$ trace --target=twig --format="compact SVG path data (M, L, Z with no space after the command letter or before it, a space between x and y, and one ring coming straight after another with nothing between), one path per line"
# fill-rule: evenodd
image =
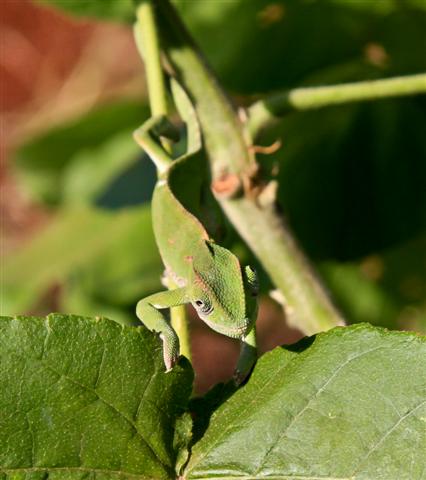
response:
M377 99L411 95L426 93L426 74L411 75L370 81L365 81L336 85L305 88L300 88L276 93L255 103L248 108L249 126L250 132L254 136L261 130L273 124L286 114L292 111L299 111L311 109L316 109L329 106L353 102L377 100Z
M163 71L162 72L159 44L157 31L152 4L147 0L142 0L137 7L136 13L137 19L134 28L134 36L138 50L145 63L146 74L151 112L152 116L163 115L167 115L168 109L166 92Z

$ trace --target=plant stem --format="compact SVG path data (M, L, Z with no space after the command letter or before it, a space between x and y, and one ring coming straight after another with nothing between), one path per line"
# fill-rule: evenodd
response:
M367 101L393 97L412 95L426 92L426 74L411 75L384 79L318 87L300 88L276 93L253 104L248 110L250 131L254 137L261 130L276 122L281 117L289 112L320 108L328 106L360 101Z
M134 29L134 35L137 47L141 56L144 60L148 89L151 112L152 116L163 115L167 115L168 109L167 102L167 98L163 73L161 63L159 43L153 8L152 4L147 0L143 0L138 4L136 12L137 20Z
M137 20L134 29L135 41L140 54L144 61L147 81L151 113L154 116L168 114L167 92L165 86L164 76L161 63L161 55L159 47L159 39L156 25L154 8L151 2L147 0L142 0L138 3L136 12ZM189 323L187 313L185 306L178 306L170 309L170 313L171 325L178 335L180 344L180 353L191 360L191 353ZM178 288L169 277L166 281L168 290ZM162 146L170 153L171 149L169 144L165 141Z
M249 150L243 126L219 84L171 4L168 0L152 0L158 9L157 20L163 47L174 74L188 93L195 107L202 131L214 183L224 178L225 187L227 181L243 184L252 181L252 173L255 169L253 154ZM216 193L216 197L231 222L258 258L278 289L288 308L297 321L298 328L308 335L343 324L343 320L334 308L321 284L274 207L272 198L268 205L262 206L253 195L242 196L222 195Z

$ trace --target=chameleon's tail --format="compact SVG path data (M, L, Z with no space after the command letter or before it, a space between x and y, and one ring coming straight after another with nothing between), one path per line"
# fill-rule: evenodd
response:
M139 128L133 134L134 139L149 156L156 166L159 174L161 174L167 170L172 162L172 159L162 145L160 137L166 138L175 141L179 140L179 132L175 126L168 120L166 116L157 116L149 119Z

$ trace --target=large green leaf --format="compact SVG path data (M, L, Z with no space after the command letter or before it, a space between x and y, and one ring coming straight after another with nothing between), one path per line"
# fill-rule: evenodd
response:
M254 479L258 478L315 480L322 479L420 479L426 470L425 448L426 444L426 339L413 334L392 332L363 325L335 329L307 340L289 350L279 347L261 358L249 382L222 405L211 417L204 435L193 447L185 478Z
M177 416L183 413L192 387L192 369L184 358L171 373L165 374L160 339L143 328L122 327L104 318L92 319L51 314L46 318L24 317L0 318L0 478L19 479L86 479L109 480L174 478L174 468L176 457L173 446L174 427Z

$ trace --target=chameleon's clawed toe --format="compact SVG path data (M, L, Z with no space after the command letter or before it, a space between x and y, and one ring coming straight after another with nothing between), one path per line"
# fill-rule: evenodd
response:
M179 358L179 356L178 356L171 358L167 358L167 360L164 356L164 362L166 369L165 373L168 373L173 370L173 369L178 362Z
M163 358L164 364L166 368L166 373L170 372L173 368L178 362L179 358L179 341L177 336L173 333L169 332L168 334L161 333L160 337L163 342Z

